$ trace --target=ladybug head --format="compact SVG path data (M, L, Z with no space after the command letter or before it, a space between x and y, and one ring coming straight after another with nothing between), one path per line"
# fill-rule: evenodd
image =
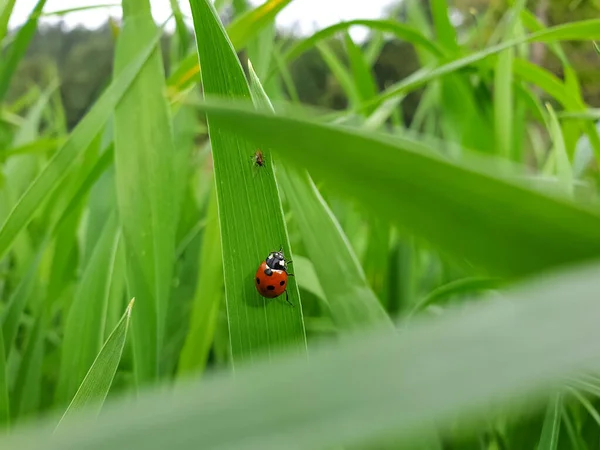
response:
M266 261L267 266L273 270L280 270L287 271L287 264L281 247L280 250L276 252L271 252L268 256L265 261Z

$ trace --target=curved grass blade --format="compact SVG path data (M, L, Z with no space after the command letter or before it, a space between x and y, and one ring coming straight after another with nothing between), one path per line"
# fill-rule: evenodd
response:
M82 155L83 150L89 148L92 141L97 135L113 112L114 108L131 84L160 39L162 32L157 32L151 41L136 56L118 78L114 79L112 83L81 121L77 125L65 143L60 148L22 196L0 229L0 258L4 257L20 231L29 223L38 209L66 176L69 170Z
M125 343L132 310L135 299L132 299L121 319L102 347L95 359L61 419L56 427L57 430L66 425L63 424L76 417L81 410L94 411L98 414L103 405L111 385L119 364Z
M61 356L61 361L59 379L57 387L57 400L61 403L67 403L74 395L94 360L102 344L106 319L107 303L119 239L118 224L116 213L112 213L106 222L102 233L98 240L75 292L73 301L69 309L66 321Z
M182 197L176 171L181 152L174 147L171 113L164 92L166 87L160 47L156 46L115 108L114 125L114 150L116 193L126 253L129 296L137 298L137 313L132 325L136 380L138 384L160 377L159 364L172 277L177 224ZM138 54L154 39L157 29L152 17L148 0L123 0L124 22L116 45L114 75L115 79L128 70L129 61Z
M456 280L443 285L433 290L426 296L416 303L408 315L410 316L414 314L422 311L429 306L435 303L443 302L455 295L463 294L468 294L498 288L501 282L500 279L484 277L470 277Z
M48 440L48 428L25 428L0 441L2 448L59 450L157 449L222 448L254 447L261 450L323 448L354 443L392 432L407 449L419 432L428 431L433 423L448 431L458 417L476 418L505 406L536 408L570 376L581 371L600 369L600 329L597 325L600 307L596 294L600 288L600 266L596 264L549 275L506 292L502 302L486 302L439 317L415 322L401 332L377 330L313 349L309 361L303 356L291 356L238 369L234 378L227 373L183 386L175 392L160 388L142 395L133 403L127 399L105 406L102 417L84 416Z
M323 124L297 116L276 116L268 111L259 111L242 102L228 103L214 101L204 103L200 108L218 119L226 128L267 145L295 165L307 168L313 177L328 180L332 189L361 201L367 209L397 223L400 231L410 231L452 257L459 263L467 263L496 276L521 276L548 268L598 257L600 253L600 213L594 209L571 203L568 198L547 194L531 189L518 178L500 176L497 161L464 153L462 164L439 156L429 144L398 136L394 137Z
M277 166L277 178L293 211L308 255L312 261L332 314L333 319L341 329L351 330L380 323L392 324L381 304L370 287L360 264L339 224L306 171L301 172L278 161ZM249 65L251 93L256 106L272 109L270 101L253 69L252 64Z
M330 37L341 31L344 31L353 26L360 25L382 32L387 32L392 34L400 40L409 42L438 57L444 54L443 49L437 44L421 33L417 28L391 20L374 20L358 19L349 21L340 22L328 27L324 28L311 36L294 44L283 56L285 62L289 63L296 59L302 54L315 46L317 43ZM273 76L273 73L268 74Z
M289 277L287 290L292 307L285 300L285 295L270 301L260 296L255 286L255 273L260 263L265 260L269 252L283 248L285 256L293 261L277 186L268 149L262 147L259 140L256 144L225 128L222 119L208 114L207 119L213 158L222 248L226 303L233 363L237 365L242 360L253 360L259 352L273 353L278 348L287 347L306 354L306 341L299 293L294 277ZM191 0L203 86L204 96L221 96L250 99L250 92L240 63L211 2L207 0ZM258 147L263 151L266 162L263 167L255 164L254 157Z

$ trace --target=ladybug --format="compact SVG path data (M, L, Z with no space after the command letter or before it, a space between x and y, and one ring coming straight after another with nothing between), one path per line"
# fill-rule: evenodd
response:
M263 152L259 149L254 153L253 159L256 165L260 167L263 167L265 163Z
M287 264L292 261L286 261L281 247L279 251L270 253L267 257L260 265L256 273L255 280L256 289L263 297L270 298L276 298L285 292L286 296L286 302L293 306L288 297L287 287L288 281L288 276L294 276L288 272Z

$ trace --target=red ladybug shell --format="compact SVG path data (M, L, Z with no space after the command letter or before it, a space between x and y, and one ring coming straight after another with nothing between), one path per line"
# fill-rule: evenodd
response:
M269 269L266 262L263 260L256 273L255 284L258 291L261 295L267 298L274 298L279 296L285 292L287 288L288 278L288 273L284 270Z

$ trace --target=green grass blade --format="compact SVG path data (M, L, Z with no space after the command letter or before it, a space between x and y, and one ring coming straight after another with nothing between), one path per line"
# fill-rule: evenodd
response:
M396 136L392 139L388 136L321 124L304 118L275 116L268 112L258 112L246 103L227 104L214 101L205 103L201 108L218 119L225 127L250 138L259 139L294 164L308 169L313 177L328 180L332 189L362 201L366 209L396 222L400 228L427 240L443 252L454 256L457 263L466 262L492 272L493 276L506 275L518 276L555 266L597 257L600 250L600 213L572 204L564 197L551 196L529 188L519 182L498 176L498 167L485 158L465 153L461 164L437 156L436 151L426 143Z
M200 372L205 366L210 348L212 344L217 321L217 317L222 299L223 283L223 272L220 236L216 194L213 187L211 192L206 221L206 228L202 241L202 248L200 258L198 281L194 298L193 307L188 334L179 358L178 369L178 375L182 376L192 372Z
M387 330L364 334L314 349L309 360L297 355L238 369L234 378L227 373L183 387L175 392L159 389L139 397L134 404L128 400L105 406L102 417L84 417L48 440L48 428L26 428L0 441L2 448L61 450L81 448L92 450L143 448L147 449L234 448L251 446L264 450L326 448L363 441L391 431L406 448L419 432L428 431L433 423L448 430L460 416L487 415L505 406L540 407L549 393L554 392L567 376L586 370L597 371L600 366L597 356L600 351L600 329L597 325L600 307L596 294L600 288L599 265L593 265L546 276L507 291L501 301L489 301L465 310L450 312L444 316L416 322L399 333Z
M47 241L44 241L40 246L30 264L28 268L9 298L2 315L0 321L3 337L5 355L9 356L16 337L18 328L22 314L33 291L36 280L36 277L42 256L46 249Z
M373 67L377 61L386 42L384 33L377 31L371 34L371 38L367 46L364 51L364 59L369 68L373 68Z
M7 54L0 62L0 103L3 101L7 93L14 73L19 63L23 57L36 30L40 12L41 12L47 0L38 0L27 21L18 31ZM6 11L10 13L12 7L8 3ZM2 41L2 36L0 36L0 44Z
M308 258L298 255L294 256L294 271L295 275L298 279L298 283L299 287L313 294L321 300L326 302L326 298L320 283L314 266Z
M115 79L86 115L74 129L68 139L55 154L20 199L0 229L0 258L4 257L20 231L30 222L34 214L65 177L68 171L79 158L83 150L86 149L104 125L113 112L114 108L135 78L156 45L162 33L158 31L152 39L136 57L131 59L131 62L119 77Z
M213 156L222 248L226 299L233 360L235 364L241 360L253 359L257 353L270 352L284 345L304 353L306 348L305 335L299 293L294 277L289 278L289 301L296 307L291 307L282 297L269 301L261 297L255 286L255 274L258 267L271 251L282 247L286 256L293 261L278 190L273 172L270 152L259 143L255 144L234 133L225 130L222 120L209 114L207 118ZM239 61L212 4L206 0L191 0L204 93L207 96L223 96L250 99L250 93ZM253 158L258 146L263 150L267 163L262 167L255 165Z
M4 341L2 332L0 332L0 430L7 429L10 424L10 402L8 388L8 381L7 362Z
M290 4L292 0L267 0L258 7L248 11L236 18L227 28L227 33L234 47L239 50L255 36L261 30L266 26L273 22L277 14Z
M313 264L335 323L342 329L350 330L379 323L391 323L381 304L367 281L365 274L354 252L335 217L331 212L307 173L298 171L286 165L278 164L278 177L279 183L288 200L302 234L302 239L308 255ZM322 255L335 255L335 263Z
M61 359L60 374L57 389L57 401L66 405L76 392L102 345L110 284L114 266L119 237L117 232L118 222L114 212L106 222L102 233L97 242L74 295L74 299L69 309L65 325Z
M62 428L82 410L94 410L97 414L102 407L110 388L119 364L125 343L132 310L134 302L132 298L123 316L102 347L89 369L86 375L57 426L57 430Z
M381 304L369 286L362 268L339 224L306 171L301 172L281 163L277 163L278 182L284 192L296 219L306 251L314 266L333 318L340 329L351 330L380 323L392 324ZM250 63L249 65L251 92L256 106L272 109L271 103ZM330 260L322 255L335 255L335 263Z
M547 407L539 444L538 445L537 450L557 450L559 441L561 420L561 415L563 404L561 394L555 394L551 399Z
M361 105L361 100L360 93L357 86L348 69L344 66L335 53L326 42L321 42L315 45L326 64L334 75L348 97L350 104L355 105Z
M409 314L410 315L414 314L423 310L434 303L438 304L448 300L456 295L462 295L499 288L501 280L495 278L481 277L471 277L452 281L436 288L429 293L414 305Z
M440 44L450 52L456 52L458 49L457 39L455 30L450 20L449 13L450 13L447 0L432 0L430 2L433 21L437 39Z
M3 2L3 6L0 10L0 49L3 49L3 42L8 30L8 24L13 11L14 7L16 3L16 0L8 0Z
M175 238L181 198L178 187L176 170L179 153L173 143L172 119L164 92L166 88L160 47L155 47L145 64L116 107L114 120L115 164L118 205L126 250L130 296L137 299L137 313L132 324L136 380L140 383L152 380L159 375L159 364L171 282L175 245ZM114 73L115 78L127 72L130 60L146 48L149 42L153 42L157 29L152 17L148 0L123 0L124 22L116 45Z
M369 65L368 64L360 48L355 44L348 31L344 34L346 48L355 86L361 101L365 101L374 97L377 93L377 86ZM371 111L367 110L368 115Z
M46 308L46 304L42 304L29 333L18 369L15 386L12 392L11 401L12 405L11 410L12 417L21 419L34 414L39 406L41 391L42 368L45 348L44 336L48 329L48 312Z
M495 69L494 82L494 126L497 153L507 159L511 159L513 146L512 143L513 129L514 95L512 87L513 83L512 68L515 50L512 46L499 54ZM511 38L513 34L512 25L506 33L507 40Z
M528 61L519 58L514 60L513 67L514 75L524 81L532 83L542 89L569 110L578 110L576 100L570 96L563 82L553 73Z
M553 150L552 155L554 156L556 172L563 187L567 195L571 196L574 190L572 169L565 145L564 138L562 131L554 110L550 104L547 104L548 116L549 114L548 125L549 130L553 143Z

